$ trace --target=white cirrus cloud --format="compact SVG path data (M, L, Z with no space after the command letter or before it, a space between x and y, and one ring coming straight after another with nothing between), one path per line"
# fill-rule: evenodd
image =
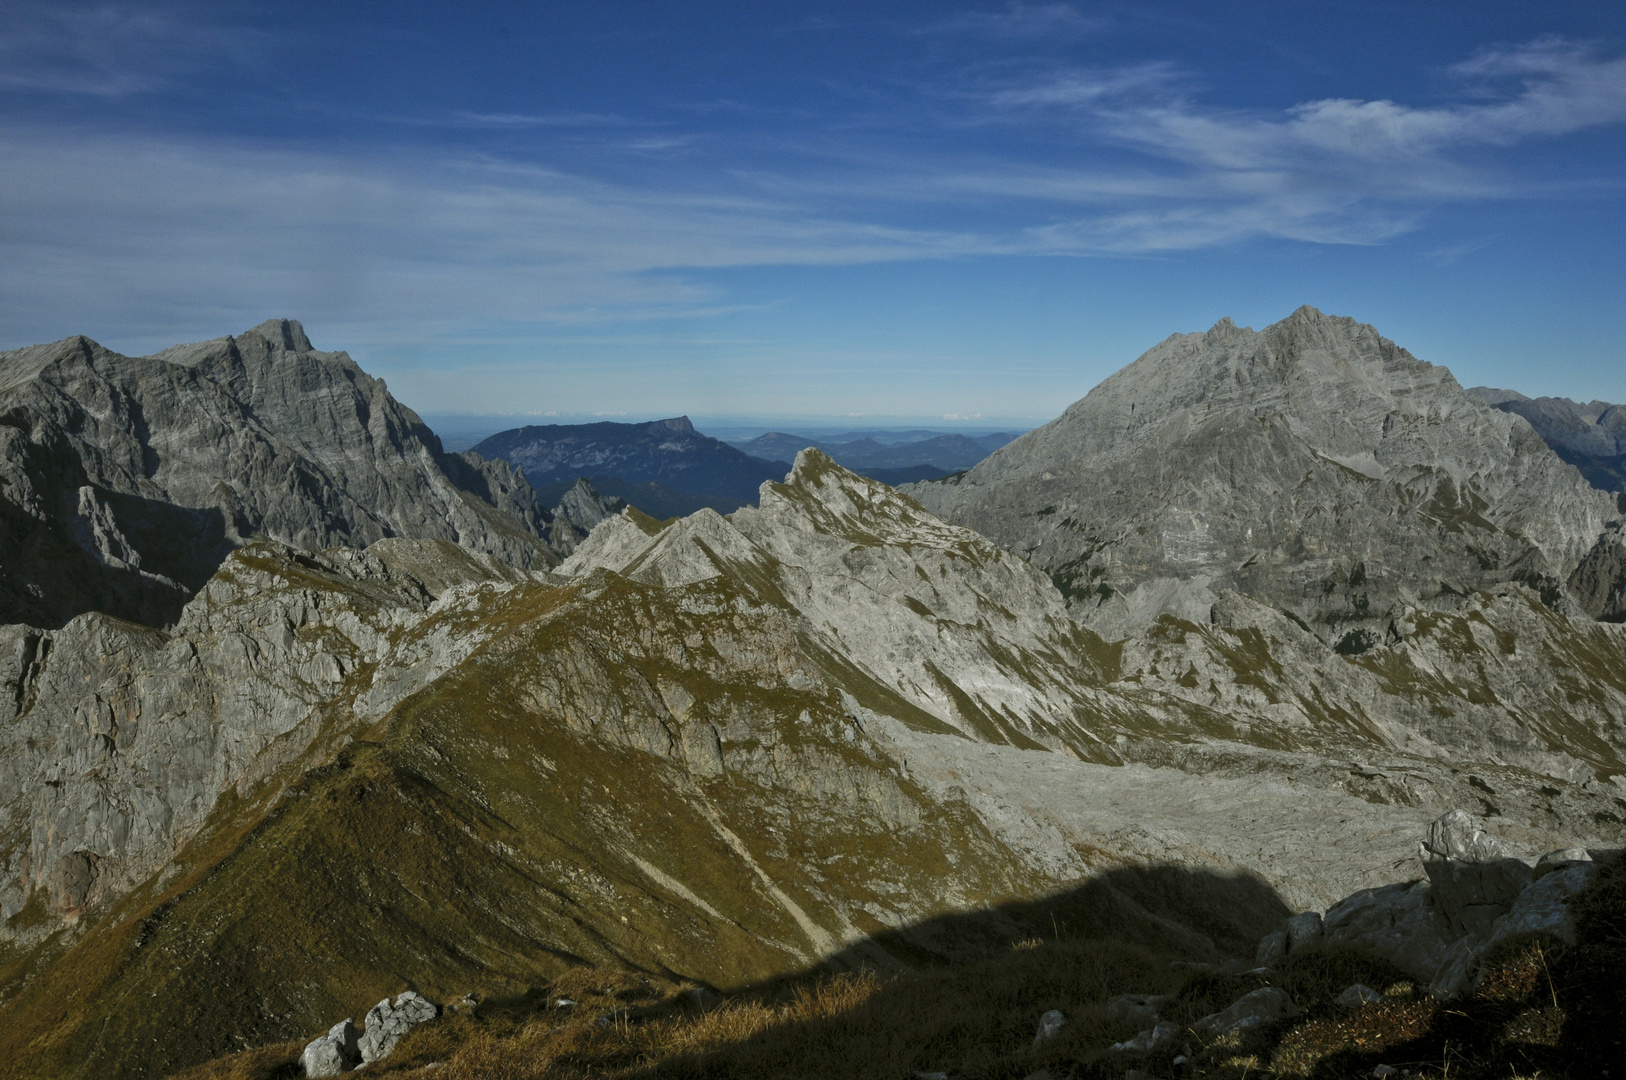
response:
M1584 45L1546 38L1518 47L1486 52L1450 70L1465 82L1461 102L1420 108L1389 100L1321 99L1273 112L1204 106L1184 87L1190 80L1171 65L1141 65L1113 70L1056 69L1025 81L980 89L984 118L1008 123L1049 125L1078 149L1112 148L1130 155L1133 162L1073 173L1050 165L1029 175L1010 169L957 178L956 183L1015 193L1048 189L1056 198L1089 205L1094 211L1029 229L1027 235L1058 250L1155 251L1209 247L1265 236L1321 243L1380 243L1413 229L1431 205L1538 193L1518 178L1517 161L1506 156L1489 164L1475 152L1489 147L1511 153L1520 144L1626 122L1626 57L1605 58Z

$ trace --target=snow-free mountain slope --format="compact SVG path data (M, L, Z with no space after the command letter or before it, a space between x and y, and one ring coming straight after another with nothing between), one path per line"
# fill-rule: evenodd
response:
M1092 390L1056 420L1014 441L960 478L911 486L912 494L935 513L988 535L1046 570L1061 587L1078 617L1110 636L1122 636L1166 611L1202 620L1220 590L1233 589L1292 612L1326 639L1358 652L1380 639L1396 605L1449 604L1497 582L1522 581L1562 607L1568 580L1595 545L1617 507L1548 449L1528 424L1466 396L1447 370L1420 361L1370 327L1306 308L1259 333L1223 320L1206 333L1173 336Z
M1066 893L1088 933L1175 936L1192 959L1215 958L1286 912L1414 874L1414 836L1444 809L1494 798L1500 831L1539 851L1568 842L1616 844L1626 736L1626 628L1560 616L1516 583L1464 615L1421 612L1397 622L1398 640L1348 659L1269 607L1225 593L1202 625L1167 618L1117 646L1074 624L1047 576L968 529L944 523L907 498L806 451L785 483L764 485L760 508L660 524L630 509L599 524L558 571L543 576L445 542L397 539L313 554L266 542L235 551L167 633L85 613L55 632L13 626L0 635L0 794L0 1053L22 1077L153 1076L229 1050L320 1031L406 984L441 1000L472 988L509 996L580 963L630 967L728 986L826 963L892 965L978 954L940 915ZM1112 877L1149 861L1172 863L1212 885L1125 897ZM1254 915L1209 911L1218 887L1257 882ZM994 943L1004 949L1036 930L1011 920Z

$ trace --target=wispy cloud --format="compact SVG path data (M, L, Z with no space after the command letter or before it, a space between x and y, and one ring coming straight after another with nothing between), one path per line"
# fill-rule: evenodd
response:
M262 31L220 23L218 6L209 9L210 18L199 18L196 6L179 3L155 5L102 2L11 0L0 11L0 89L109 98L152 92L166 87L207 61L236 60L267 45L269 37Z
M0 335L26 341L40 311L102 312L125 325L171 332L201 310L227 325L271 308L336 318L361 310L387 334L392 320L422 331L484 321L563 324L724 310L715 291L684 276L687 271L755 265L824 265L947 257L985 249L987 241L973 234L863 223L822 216L790 201L708 191L629 187L474 155L423 162L411 156L359 158L324 152L55 132L0 130L0 289Z
M1322 99L1274 112L1206 106L1181 84L1191 81L1170 65L1142 65L1114 70L1053 70L1023 82L985 88L979 93L987 114L1009 124L1048 124L1080 147L1109 146L1141 155L1139 184L1114 185L1128 173L1099 169L1072 177L1050 171L1041 179L1059 198L1070 182L1075 200L1094 202L1098 212L1031 229L1030 235L1064 250L1166 250L1215 246L1264 236L1324 243L1379 243L1413 229L1431 204L1519 195L1520 185L1508 173L1472 160L1475 148L1504 147L1626 121L1626 58L1605 59L1586 46L1548 38L1523 46L1484 53L1452 70L1465 81L1461 103L1421 108L1388 100ZM1031 190L1035 177L1017 180Z
M1107 20L1083 16L1070 3L1034 3L1011 2L1004 9L996 11L965 12L928 25L918 32L925 34L963 34L992 35L1003 38L1028 41L1040 39L1072 38L1099 32L1109 25Z
M457 111L445 117L425 118L415 121L427 125L498 129L555 128L614 128L630 126L633 122L627 118L609 114L585 112L568 112L535 114L523 113L488 113Z

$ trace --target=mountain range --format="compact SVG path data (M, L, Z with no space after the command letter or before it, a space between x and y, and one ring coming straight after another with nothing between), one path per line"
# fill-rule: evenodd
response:
M737 444L744 451L760 458L791 460L800 450L811 447L819 450L844 467L890 485L936 478L970 468L1017 436L1005 432L973 436L925 431L901 433L852 433L820 439L774 431Z
M1524 418L1559 456L1576 467L1594 486L1607 491L1626 494L1626 407L1595 400L1583 404L1563 398L1544 397L1533 399L1515 391L1481 387L1467 389L1468 394L1498 409Z
M309 347L291 322L141 360L100 356L101 370L152 372L178 386L192 354L220 357L203 387L209 418L249 401L268 450L225 457L265 486L285 459L338 487L282 485L241 501L274 525L333 505L328 532L234 534L177 612L100 609L0 627L0 1053L17 1077L156 1077L247 1048L303 1041L406 987L445 1003L471 991L505 1002L541 999L570 971L615 970L729 991L807 972L916 969L1013 956L1047 935L1166 949L1183 964L1241 972L1284 918L1369 893L1413 895L1436 872L1418 841L1447 810L1470 807L1522 850L1614 849L1626 844L1626 626L1612 619L1626 577L1616 504L1549 448L1522 417L1486 405L1367 326L1304 309L1259 333L1230 324L1168 339L1064 412L958 477L897 491L808 448L742 508L661 521L577 486L548 514L573 526L568 545L532 530L453 529L450 520L522 522L546 470L444 455L376 381ZM152 501L188 511L178 450L241 437L224 421L186 442L143 378L118 412L54 374L47 395L72 422L34 425L95 466L153 445ZM503 504L452 484L450 460L509 483ZM47 476L20 435L1 447L8 476ZM612 451L515 438L548 462ZM687 425L642 427L635 445L690 444Z

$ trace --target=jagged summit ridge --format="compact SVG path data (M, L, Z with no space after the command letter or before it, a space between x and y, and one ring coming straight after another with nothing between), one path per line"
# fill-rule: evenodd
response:
M1528 426L1467 396L1447 369L1423 362L1364 324L1305 307L1260 332L1222 320L1205 333L1174 335L1105 381L1051 423L1015 441L957 480L908 487L929 510L994 538L1051 573L1080 619L1118 637L1165 611L1200 617L1221 589L1232 588L1293 612L1327 638L1360 647L1376 639L1395 604L1444 603L1500 581L1524 581L1562 607L1567 580L1591 549L1616 508L1547 448Z
M56 627L82 610L98 610L154 626L170 622L231 550L257 534L312 549L404 536L445 539L519 565L549 566L558 559L544 538L551 519L519 472L475 455L449 456L423 421L343 352L318 352L295 320L275 318L239 335L173 347L151 357L121 356L82 336L0 355L0 545L0 621Z

